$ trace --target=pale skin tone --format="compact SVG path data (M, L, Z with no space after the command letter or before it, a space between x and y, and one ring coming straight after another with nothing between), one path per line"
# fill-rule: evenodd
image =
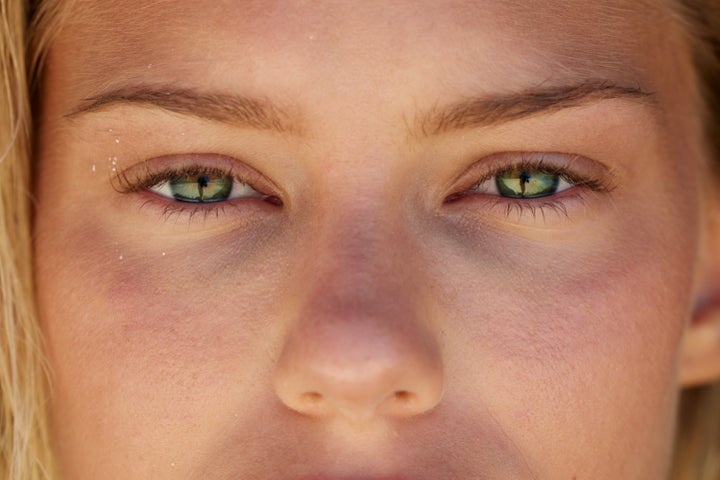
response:
M660 7L625 1L525 2L278 2L208 1L128 2L81 2L52 45L41 100L35 233L39 302L53 373L54 438L65 479L108 479L320 479L662 479L667 473L678 393L683 385L716 378L714 355L712 308L699 329L697 306L713 296L712 205L705 193L706 161L689 57L681 35ZM215 180L236 178L232 197L216 204L176 201L162 185L183 175ZM495 189L497 176L521 164L521 170L563 178L556 193L538 198L504 198ZM522 194L536 187L525 176Z

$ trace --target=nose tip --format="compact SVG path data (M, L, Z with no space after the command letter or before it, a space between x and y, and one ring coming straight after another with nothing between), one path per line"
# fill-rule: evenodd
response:
M391 328L379 329L373 327L373 322L351 322L339 328L336 321L332 327L321 332L294 333L287 341L276 370L275 387L277 395L288 408L303 414L316 417L341 417L354 422L368 420L374 417L409 417L422 414L432 409L439 403L442 393L442 368L437 349L432 341L419 332L395 331Z

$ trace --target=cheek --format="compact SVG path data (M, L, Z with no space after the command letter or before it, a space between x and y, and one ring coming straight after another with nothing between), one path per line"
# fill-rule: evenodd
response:
M54 414L63 420L54 426L66 460L93 450L85 439L94 438L93 445L113 445L120 450L154 451L160 459L164 452L179 451L170 439L192 445L215 433L213 426L258 402L269 382L258 381L269 377L275 345L268 338L282 338L276 318L278 267L284 260L280 254L269 255L267 250L282 251L270 241L258 241L238 235L170 245L166 242L137 243L98 222L54 223L60 217L48 208L36 224L39 234L36 250L40 312L53 366ZM164 428L147 428L147 421L156 422ZM229 399L247 404L230 406ZM213 399L213 409L207 408L209 399Z
M625 215L613 217L611 224L600 222L561 241L548 242L495 232L465 233L463 239L474 238L475 247L443 258L432 275L439 279L434 297L440 300L439 309L447 348L448 386L460 389L446 394L448 398L466 398L463 408L478 409L472 405L486 404L513 438L519 439L521 449L532 454L537 465L566 465L568 478L581 473L595 479L603 471L602 458L617 458L617 466L644 463L636 454L639 445L651 452L648 461L669 448L677 394L676 369L682 328L689 315L697 224L692 204L666 217L674 209L659 203L653 213L629 204ZM557 471L548 472L548 478L559 478Z
M94 344L92 350L103 352L117 364L135 361L134 352L156 356L161 363L192 363L204 356L218 351L218 345L224 342L239 342L241 352L255 349L253 340L260 327L265 327L276 289L268 288L276 279L272 262L257 262L260 248L218 239L193 243L191 247L180 245L167 247L161 252L117 240L117 236L97 229L89 235L69 234L65 249L56 248L62 240L55 238L53 251L63 254L46 254L42 242L38 247L40 290L43 305L65 305L61 311L48 311L43 317L49 331L65 332L73 342Z

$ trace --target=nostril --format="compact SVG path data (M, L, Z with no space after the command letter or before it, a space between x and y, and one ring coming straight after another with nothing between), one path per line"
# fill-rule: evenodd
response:
M412 400L413 394L407 391L403 390L395 392L394 396L396 401L400 403L406 404L410 402Z
M301 321L288 336L277 360L273 378L273 387L278 398L289 409L306 416L347 420L359 422L374 418L407 418L428 412L440 401L443 381L442 358L433 337L420 327L409 330L402 319L397 320L399 324L384 321L384 315L365 315L364 311L340 311L343 315L328 315L319 303L316 320L309 314L303 314ZM382 328L376 326L382 319Z

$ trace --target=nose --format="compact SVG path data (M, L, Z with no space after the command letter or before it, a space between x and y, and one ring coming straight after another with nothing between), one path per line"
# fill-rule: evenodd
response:
M389 317L381 318L336 311L326 311L324 315L318 315L308 318L291 333L286 342L276 369L275 386L277 394L286 406L295 411L312 416L340 416L353 421L364 421L376 416L407 417L421 414L430 410L439 402L442 389L442 370L437 349L429 335L412 327L398 325L407 319Z
M389 246L376 235L371 239L354 238L345 242L337 240L319 243L324 254L315 255L306 268L316 275L306 278L306 292L299 304L296 320L288 333L276 367L274 382L276 394L287 407L297 412L314 417L340 417L352 422L361 422L376 418L405 418L423 414L434 408L441 400L443 384L443 368L437 340L423 314L424 310L419 291L414 286L417 282L398 253L397 236Z

